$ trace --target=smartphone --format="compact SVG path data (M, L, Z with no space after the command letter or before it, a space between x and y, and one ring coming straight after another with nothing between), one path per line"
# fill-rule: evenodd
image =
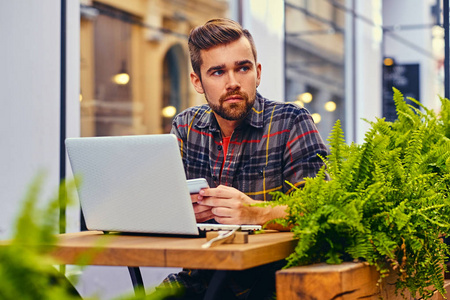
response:
M198 179L193 179L187 180L188 187L190 194L195 194L199 193L200 190L204 188L209 188L208 182L203 178L196 178Z

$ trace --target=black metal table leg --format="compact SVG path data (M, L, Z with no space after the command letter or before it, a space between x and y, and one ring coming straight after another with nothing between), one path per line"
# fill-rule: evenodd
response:
M128 268L133 286L135 293L136 296L145 296L145 291L142 276L139 267L128 267Z

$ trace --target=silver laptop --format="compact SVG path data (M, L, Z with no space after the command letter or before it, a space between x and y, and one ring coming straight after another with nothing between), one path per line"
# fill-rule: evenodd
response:
M104 137L66 138L66 147L73 173L82 179L77 189L87 228L93 230L120 232L189 235L199 235L199 230L219 230L241 228L249 231L261 228L257 226L206 224L197 224L191 201L176 135L168 134L146 135Z

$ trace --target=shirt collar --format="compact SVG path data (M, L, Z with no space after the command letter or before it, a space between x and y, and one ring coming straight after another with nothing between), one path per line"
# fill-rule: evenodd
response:
M257 92L256 95L255 102L252 108L249 113L246 117L243 123L244 124L257 128L262 128L264 125L263 114L264 116L264 104L265 98L263 97ZM204 128L209 127L211 131L220 131L218 123L211 109L208 107L205 111L202 116L200 116L198 120L194 126L198 128Z

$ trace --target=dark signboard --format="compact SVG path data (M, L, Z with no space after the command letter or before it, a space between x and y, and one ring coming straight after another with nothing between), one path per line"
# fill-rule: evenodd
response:
M393 92L392 87L397 88L405 97L410 97L420 101L419 97L420 95L420 72L419 64L396 64L392 66L383 66L383 117L385 117L386 121L393 121L397 119L395 104L393 98ZM417 107L417 105L407 99L407 103Z

